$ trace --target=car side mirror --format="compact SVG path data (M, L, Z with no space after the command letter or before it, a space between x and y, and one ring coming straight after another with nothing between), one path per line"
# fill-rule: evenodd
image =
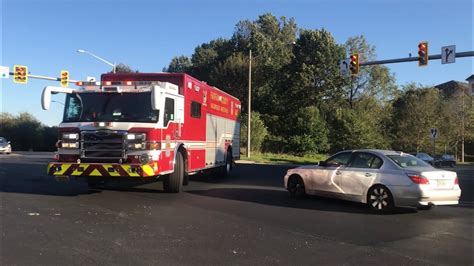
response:
M326 161L320 161L319 164L319 166L326 167L328 165Z
M70 93L74 92L74 89L70 88L57 87L53 86L46 86L43 90L41 99L42 109L44 110L48 110L50 106L51 102L51 94L60 93L58 92L66 93Z

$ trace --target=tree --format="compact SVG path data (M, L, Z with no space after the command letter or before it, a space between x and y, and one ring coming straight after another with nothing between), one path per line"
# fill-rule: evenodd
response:
M393 102L392 133L393 140L392 147L397 150L401 150L410 152L427 151L432 149L432 146L429 134L431 128L440 126L441 122L440 118L441 98L438 90L434 88L417 86L416 84L409 84L405 86L403 94Z
M181 56L175 57L172 59L168 67L163 68L163 72L177 72L184 73L189 72L192 67L192 64L190 58L186 56L182 55Z
M343 94L343 87L346 81L340 76L338 65L338 61L344 57L344 51L343 47L337 44L330 33L323 29L321 30L302 30L293 50L294 56L291 63L287 66L286 71L289 75L287 81L280 89L281 97L286 98L285 108L292 106L298 107L319 106L322 101L338 101Z
M14 150L38 150L43 142L43 136L42 134L44 126L34 117L30 114L25 112L18 115L19 116L14 116L8 113L0 113L0 121L2 126L0 128L0 135L5 137L11 141Z
M260 152L261 150L262 144L264 140L268 133L263 121L259 113L252 111L251 122L251 151L256 152ZM247 141L248 137L247 124L248 119L247 114L243 114L241 120L241 130L240 134L241 140L240 147L247 147Z
M292 115L293 125L293 129L288 138L289 140L289 147L294 147L290 150L299 154L314 154L327 151L329 149L328 134L328 129L325 121L321 116L318 109L314 105L309 107L302 108Z
M331 115L330 120L331 128L330 135L331 151L334 152L347 149L370 148L387 148L389 145L378 127L373 126L377 123L377 117L371 112L367 112L360 110L345 108L341 108Z
M386 66L380 65L375 65L371 66L367 66L361 67L358 75L352 78L345 88L350 108L354 107L354 101L361 97L374 97L381 101L387 101L391 99L397 89L395 82L395 77L391 74ZM350 37L346 42L344 46L347 54L349 55L354 53L358 53L360 62L372 61L376 58L375 46L368 44L364 36L360 35L361 36Z
M119 63L115 65L115 73L133 73L137 72L138 74L138 70L135 71L131 69L131 67L127 65L122 63ZM108 73L113 73L113 71L112 71Z

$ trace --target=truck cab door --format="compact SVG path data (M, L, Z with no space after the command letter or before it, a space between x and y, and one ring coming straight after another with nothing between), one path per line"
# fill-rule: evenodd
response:
M181 138L182 130L182 126L184 122L184 98L177 96L165 96L164 111L163 127L170 129L173 135L173 139L177 140Z

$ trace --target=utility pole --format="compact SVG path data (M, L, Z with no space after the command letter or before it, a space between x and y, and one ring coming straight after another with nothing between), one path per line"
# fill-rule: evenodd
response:
M461 140L461 162L464 163L464 140L465 122L465 100L464 102L465 96L465 91L462 87L462 123Z
M248 83L248 112L247 137L247 158L250 158L251 153L250 149L251 139L251 84L252 64L252 51L250 48L249 53L249 64Z

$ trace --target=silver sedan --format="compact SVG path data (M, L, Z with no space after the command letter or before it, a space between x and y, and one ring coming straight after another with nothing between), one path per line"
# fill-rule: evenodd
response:
M290 195L296 197L308 194L338 198L358 202L367 203L370 208L377 212L385 212L396 207L417 207L421 209L428 209L435 205L458 204L461 193L456 173L451 171L440 170L409 154L401 152L381 150L349 150L337 153L325 161L321 161L318 165L304 166L288 170L284 178L285 188L289 191Z

